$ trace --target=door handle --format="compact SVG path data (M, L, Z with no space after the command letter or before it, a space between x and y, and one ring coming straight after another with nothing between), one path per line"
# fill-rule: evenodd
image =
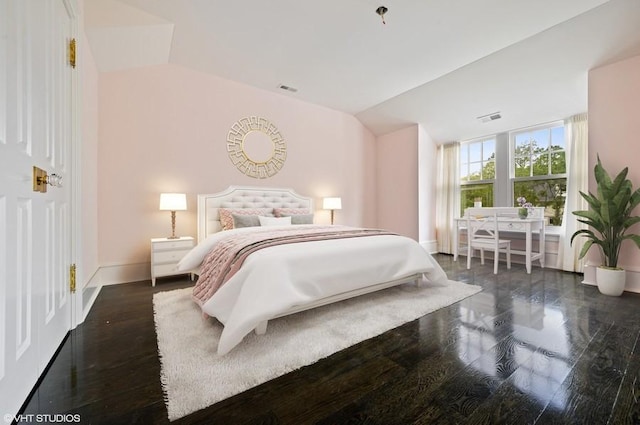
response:
M33 191L37 192L46 193L47 191L47 185L54 187L62 187L62 176L58 174L53 173L49 176L46 171L35 166L33 166Z

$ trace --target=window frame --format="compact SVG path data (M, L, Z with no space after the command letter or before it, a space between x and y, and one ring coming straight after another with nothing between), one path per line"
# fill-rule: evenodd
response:
M568 169L563 173L551 174L552 168L551 160L549 164L549 174L523 177L515 177L515 141L518 134L546 129L551 132L554 127L563 127L564 145L563 149L548 152L549 156L556 152L563 152L566 167L568 142L567 128L564 120L555 120L549 122L496 133L466 140L460 141L459 170L459 175L458 179L460 187L458 191L458 197L461 202L461 212L464 212L463 201L468 202L468 198L463 199L463 193L464 187L487 184L492 185L493 205L509 207L516 205L514 192L517 182L532 181L545 181L561 179L568 181ZM463 170L462 158L464 149L466 149L467 167L464 171L466 176L470 175L468 165L471 164L469 153L469 144L493 140L495 144L495 156L493 160L495 165L495 174L493 179L468 180L464 182L461 177ZM485 164L483 156L484 146L481 151L481 161ZM566 199L563 208L566 206ZM551 228L556 227L551 224Z
M514 130L508 132L509 138L509 185L510 189L508 194L509 200L509 205L515 205L515 186L517 182L523 182L553 180L563 179L568 180L568 174L566 170L567 149L566 128L564 121L559 120L546 123ZM515 160L516 136L523 133L532 133L541 130L547 130L551 133L552 129L558 127L562 127L564 134L564 149L555 151L548 150L549 159L552 153L561 152L565 155L565 173L552 174L551 169L552 165L550 159L549 164L548 174L544 175L531 175L524 177L516 177L515 172ZM551 139L550 144L551 147ZM565 204L566 207L566 199Z
M474 144L480 144L481 148L480 157L482 158L480 162L481 164L481 178L482 176L482 171L485 163L493 162L497 169L497 162L495 157L497 156L497 148L496 135L486 136L460 142L460 158L462 155L462 149ZM460 162L460 173L459 177L460 185L486 184L491 183L495 184L497 172L494 172L494 177L490 179L486 179L482 178L478 180L471 180L463 181L461 176L462 172L462 162ZM484 142L489 141L494 140L494 157L493 161L486 161L483 154L484 150ZM467 159L468 157L467 165L473 163L469 159L469 153L467 149ZM469 168L467 168L467 176L469 176Z
M498 173L497 151L498 151L497 135L489 135L460 142L459 167L459 178L460 190L458 196L462 202L463 186L488 185L492 185L492 205L496 205L496 185ZM475 144L480 144L480 167L481 177L484 177L482 173L485 165L490 162L493 162L495 171L494 172L494 177L490 179L482 178L478 180L469 180L463 181L462 176L462 169L463 165L461 160L462 156L462 149L467 149L467 164L466 176L470 175L470 164L479 162L470 160L470 149L468 147ZM484 151L484 142L490 141L493 140L494 146L493 154L495 158L491 161L485 160ZM461 210L463 207L461 204Z

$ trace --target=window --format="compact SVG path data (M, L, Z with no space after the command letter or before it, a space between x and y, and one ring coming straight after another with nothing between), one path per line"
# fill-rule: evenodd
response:
M465 209L474 205L474 201L481 200L483 206L517 206L517 197L523 197L536 206L545 207L545 215L550 225L561 225L564 210L567 178L565 129L563 122L560 121L466 141L460 143L460 184L461 216Z
M566 189L566 146L564 136L564 127L562 123L552 124L510 133L511 148L511 171L513 192L512 193L513 205L517 206L516 198L524 197L535 206L545 206L545 214L549 219L549 225L560 225L564 208Z
M460 169L461 191L461 215L467 207L472 207L475 201L481 200L483 206L493 206L494 202L494 183L496 176L496 142L495 137L491 137L462 143L460 149Z

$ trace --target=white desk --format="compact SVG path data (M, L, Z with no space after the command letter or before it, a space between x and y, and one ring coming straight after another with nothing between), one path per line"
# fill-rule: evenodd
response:
M488 208L488 210L497 210L499 215L498 222L498 229L501 234L501 238L508 238L508 235L503 235L502 232L508 232L525 233L526 237L525 246L525 251L511 249L511 254L524 255L527 273L531 274L531 266L533 261L539 260L542 268L545 264L545 221L543 215L543 207L538 207L534 208L535 211L527 219L520 219L517 215L518 208L498 207ZM466 228L466 217L455 218L454 245L454 261L457 261L459 252L460 230ZM532 252L532 235L534 232L539 234L539 248L538 252Z

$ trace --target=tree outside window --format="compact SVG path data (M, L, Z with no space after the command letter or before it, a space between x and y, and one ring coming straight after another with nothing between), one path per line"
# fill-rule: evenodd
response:
M565 202L566 186L566 146L564 138L564 126L560 124L523 131L511 133L512 144L513 196L514 206L517 206L516 198L524 197L535 206L545 207L545 214L551 225L561 225Z
M460 151L461 212L461 216L465 209L474 205L474 201L480 200L483 206L488 207L493 206L494 202L494 195L493 191L496 174L496 145L495 136L483 139L466 142L461 144Z

